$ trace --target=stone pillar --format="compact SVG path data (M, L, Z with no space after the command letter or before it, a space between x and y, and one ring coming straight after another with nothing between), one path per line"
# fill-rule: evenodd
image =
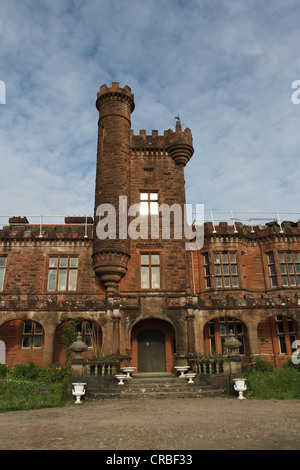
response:
M195 355L195 340L194 321L195 316L192 309L188 309L187 316L186 314L187 324L187 341L188 355Z
M53 325L48 325L44 327L44 334L43 355L43 367L47 367L52 365L53 361L54 346L55 326Z
M70 347L70 350L76 353L74 357L71 362L71 376L74 377L82 377L83 375L83 365L84 359L81 355L82 352L86 351L88 347L82 340L82 338L81 333L78 333L76 340Z

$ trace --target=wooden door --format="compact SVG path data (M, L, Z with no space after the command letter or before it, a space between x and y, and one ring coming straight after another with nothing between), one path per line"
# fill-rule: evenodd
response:
M138 372L165 372L166 369L165 336L163 332L158 330L145 330L140 332L138 336Z

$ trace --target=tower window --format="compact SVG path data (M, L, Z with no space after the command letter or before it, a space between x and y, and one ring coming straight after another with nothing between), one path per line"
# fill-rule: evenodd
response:
M77 286L78 259L79 258L74 257L64 256L59 256L57 257L51 257L49 260L48 281L48 285L47 287L48 291L75 291Z
M157 215L158 213L158 193L156 192L144 191L140 193L140 214L143 215Z
M149 253L142 253L141 256L141 289L156 289L160 288L160 258L159 254Z

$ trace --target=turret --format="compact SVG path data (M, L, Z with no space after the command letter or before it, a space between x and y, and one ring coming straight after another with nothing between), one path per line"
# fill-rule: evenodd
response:
M180 123L177 123L175 132L169 130L168 143L167 145L169 153L177 165L184 167L188 162L194 152L193 145L192 136L191 132L189 128L187 128L183 131Z
M130 139L131 113L134 109L134 96L128 86L120 88L118 82L113 82L111 87L101 86L100 91L97 95L96 106L99 112L98 133L97 163L95 193L95 207L93 249L93 264L95 272L106 287L108 293L113 292L116 285L125 274L127 270L127 265L129 258L129 238L119 239L119 197L126 196L129 206L129 167L131 152ZM116 234L115 238L100 239L97 233L97 224L99 223L98 208L104 204L109 204L115 208Z

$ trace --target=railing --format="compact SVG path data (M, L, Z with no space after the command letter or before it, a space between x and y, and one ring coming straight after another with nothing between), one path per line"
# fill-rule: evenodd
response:
M193 359L189 360L189 363L192 371L199 375L202 374L206 375L217 374L221 374L225 372L224 367L224 362L225 362L223 358L196 358L198 359Z
M119 372L120 370L120 363L117 361L94 361L90 360L83 363L83 374L86 376L113 376Z
M240 222L244 225L249 225L254 232L254 225L265 225L266 223L277 222L282 232L282 221L296 222L300 221L300 212L258 211L206 211L197 213L193 212L192 218L194 223L200 225L204 222L211 222L213 226L213 230L215 231L215 227L221 222L227 222L232 224L236 232L236 223Z

